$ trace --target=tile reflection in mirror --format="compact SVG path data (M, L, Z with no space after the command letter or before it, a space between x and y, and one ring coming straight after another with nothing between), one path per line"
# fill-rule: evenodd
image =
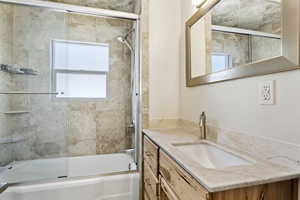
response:
M282 24L281 20L282 16L281 5L281 0L221 0L215 7L191 27L191 76L192 78L241 66L280 56L282 55L282 42L281 38L282 30Z

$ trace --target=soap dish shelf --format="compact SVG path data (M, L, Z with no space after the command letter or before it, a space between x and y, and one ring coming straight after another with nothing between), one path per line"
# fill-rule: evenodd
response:
M30 111L22 110L18 110L14 111L10 111L2 112L2 114L11 115L22 114L26 114L30 113Z
M24 137L13 137L11 138L1 138L0 140L0 144L6 144L17 143L25 141L27 139Z

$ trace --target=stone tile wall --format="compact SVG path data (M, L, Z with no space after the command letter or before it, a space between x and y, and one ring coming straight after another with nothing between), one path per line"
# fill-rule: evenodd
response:
M4 30L10 30L12 44L6 46L12 49L4 52L12 52L12 63L35 69L39 72L39 76L28 76L12 75L9 82L0 75L0 82L11 83L10 90L48 92L51 88L50 49L50 39L58 39L104 43L108 43L110 47L109 97L101 101L59 100L47 95L24 95L10 96L9 105L4 104L5 100L0 96L1 105L3 109L24 110L29 110L30 114L12 116L9 120L10 128L7 132L10 137L25 137L25 141L9 145L11 154L8 160L0 155L0 164L5 164L9 161L16 160L23 160L62 156L72 156L111 153L118 152L131 147L131 134L127 132L127 127L131 120L131 105L130 84L131 74L130 70L131 64L131 53L125 46L116 40L117 36L126 34L133 27L133 22L125 20L119 20L56 12L44 9L19 6L12 6L11 14L6 13L2 15L13 20L6 23L11 25L0 29L0 43L9 39L2 37ZM2 117L0 123L1 136L5 129ZM0 59L9 57L1 52ZM132 6L128 2L128 7L119 5L124 9ZM0 12L4 12L1 8L4 4L0 4ZM0 52L4 51L1 47ZM1 23L2 27L5 23Z
M0 22L0 64L7 64L11 63L12 57L12 44L11 46L12 39L11 34L12 32L10 24L12 23L12 6L8 5L0 4L0 17L1 15ZM5 140L9 135L10 131L9 122L9 116L3 113L9 109L9 97L5 95L0 95L0 158L1 156L0 164L9 162L12 156L12 150L9 144L1 144L1 138ZM0 71L0 92L8 91L11 87L11 76L7 73Z
M217 53L226 53L231 55L232 57L232 61L233 67L236 67L249 63L249 53L248 49L249 40L247 35L234 34L230 33L214 32L212 32L212 52Z
M142 73L142 122L143 128L147 128L150 126L149 111L149 0L142 0L141 21L141 33L142 53L142 61L141 65Z

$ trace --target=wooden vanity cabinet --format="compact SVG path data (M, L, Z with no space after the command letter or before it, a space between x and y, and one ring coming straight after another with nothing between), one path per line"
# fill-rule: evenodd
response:
M158 160L159 153L158 155L159 150L158 146L154 144L151 140L145 137L144 142L144 150L143 154L144 158L144 163L146 163L149 167L155 176L157 177L158 173L158 164L159 158Z
M291 181L285 181L274 183L255 186L237 189L220 192L214 193L212 195L212 199L215 200L233 200L237 199L237 200L241 199L256 200L298 200L292 195L296 193L296 191L293 191L293 187L294 181L290 180Z
M157 146L145 135L144 140L144 200L298 200L298 180L291 180L274 183L260 185L236 189L219 192L211 193L208 191L200 184L175 161Z
M151 200L158 200L159 198L159 183L158 170L158 166L159 158L158 160L159 152L159 148L147 138L145 136L143 143L144 148L143 153L144 160L143 161L143 180L144 186L143 184L144 192L144 199Z

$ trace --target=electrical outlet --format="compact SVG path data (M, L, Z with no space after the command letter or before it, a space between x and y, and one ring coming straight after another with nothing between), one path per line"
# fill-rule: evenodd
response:
M260 83L259 88L259 100L261 105L273 105L275 103L274 96L274 81L264 81Z

